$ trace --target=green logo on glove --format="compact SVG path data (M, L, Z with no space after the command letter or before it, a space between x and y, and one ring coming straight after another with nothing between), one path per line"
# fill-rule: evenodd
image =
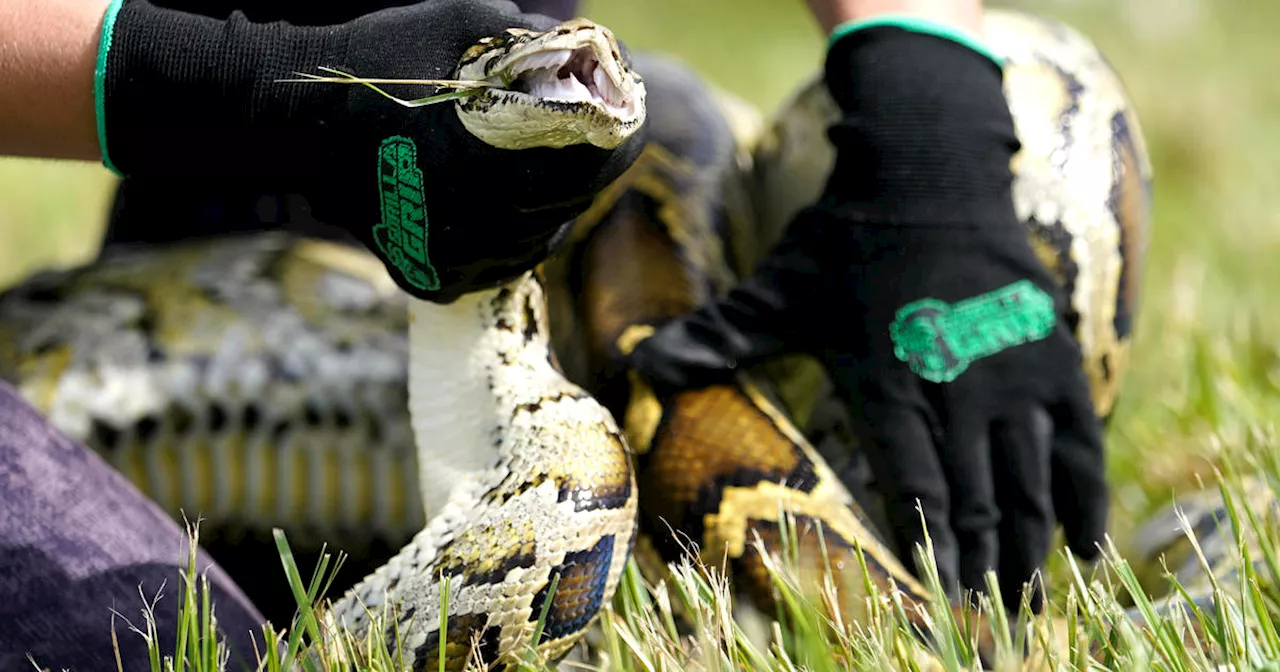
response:
M393 135L382 142L379 151L378 179L381 201L382 222L373 226L373 239L388 261L399 270L408 284L421 290L429 291L438 289L440 284L437 272L430 262L427 249L427 221L423 175L417 164L417 147L411 139Z
M1027 279L982 295L951 304L935 299L923 299L907 304L898 310L890 331L896 358L907 363L911 370L924 379L940 383L953 381L975 360L992 355L1014 346L1043 339L1052 332L1056 319L1052 297Z

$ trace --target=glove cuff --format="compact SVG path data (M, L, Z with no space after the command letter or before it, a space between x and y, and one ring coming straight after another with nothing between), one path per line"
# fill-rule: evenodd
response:
M1019 145L1003 88L1002 70L992 58L954 39L886 23L848 27L833 42L825 63L826 86L844 115L828 132L838 154L821 206L838 209L842 217L882 224L980 225L1013 217L1010 162Z
M989 58L1001 68L1004 64L1004 59L993 51L980 39L968 32L949 25L910 15L884 14L870 18L851 20L838 25L833 29L828 42L828 50L834 47L842 38L859 30L877 27L895 27L909 31L947 39L967 47Z
M105 81L106 65L113 42L115 25L123 0L112 0L105 10L98 51L95 63L94 82L95 118L100 149L103 165L119 176L124 176L110 158L106 136L105 115Z
M321 131L326 110L343 109L348 87L327 87L276 82L293 76L298 63L342 64L351 32L346 26L296 26L284 21L254 22L238 9L222 15L205 15L162 7L147 0L113 0L105 16L95 75L96 115L104 164L121 175L157 174L224 177L235 175L277 175L283 163L293 171L323 170Z

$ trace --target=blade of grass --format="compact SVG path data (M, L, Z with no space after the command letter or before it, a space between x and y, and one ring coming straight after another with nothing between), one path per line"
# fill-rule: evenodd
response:
M273 528L272 533L291 590L300 608L299 619L314 643L321 641L319 626L311 607L311 602L303 583L283 530L279 528ZM302 647L302 629L295 627L290 634L288 651L285 657L286 662L295 660Z
M406 107L415 108L468 97L479 93L482 89L498 86L494 83L464 80L396 80L382 79L374 80L362 78L330 68L320 67L325 71L335 73L338 77L323 77L301 73L302 78L277 80L282 83L324 83L359 84L368 87L380 95ZM455 88L459 90L412 100L406 100L393 95L375 85L374 81L382 83L433 85L443 88Z
M447 657L448 615L451 576L441 573L441 596L439 610L439 624L438 628L440 644L438 648L438 672L446 672Z

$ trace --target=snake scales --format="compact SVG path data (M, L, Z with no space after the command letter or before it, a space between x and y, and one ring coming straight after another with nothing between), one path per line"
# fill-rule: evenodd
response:
M896 583L914 601L930 599L878 536L848 490L799 429L827 389L814 363L793 357L741 375L737 383L681 394L663 409L624 369L622 354L645 330L727 289L775 240L790 214L817 195L832 157L821 135L835 108L816 79L766 129L753 109L703 84L678 65L651 56L634 61L648 88L650 141L640 159L581 216L564 250L534 274L444 307L414 302L397 291L377 261L355 247L275 233L134 249L110 249L87 267L34 277L0 297L0 372L64 431L101 453L168 511L202 515L206 535L244 545L243 535L283 526L297 546L325 540L381 566L351 594L376 607L389 587L416 620L404 643L414 661L434 661L442 639L436 625L437 573L454 576L447 644L451 669L460 668L473 635L487 661L513 652L558 574L543 651L555 657L577 638L613 589L633 543L665 560L683 551L664 530L668 523L716 558L727 546L735 586L766 605L771 598L762 560L747 541L755 535L778 548L780 496L801 522L820 524L837 570L857 571L852 546L861 543L878 584ZM1008 57L1007 90L1023 148L1015 161L1015 200L1035 249L1070 294L1098 410L1109 414L1126 367L1143 249L1149 232L1149 166L1137 120L1115 75L1088 41L1063 26L1019 14L991 12L986 28L993 47ZM814 570L816 534L808 533L801 554ZM359 626L362 615L345 601L336 612ZM390 558L367 550L376 542L403 549ZM859 595L849 591L842 606L857 619Z

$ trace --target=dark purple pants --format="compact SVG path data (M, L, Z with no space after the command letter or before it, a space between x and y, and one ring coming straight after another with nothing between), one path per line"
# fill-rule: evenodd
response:
M41 668L91 671L116 669L112 640L113 620L125 670L148 669L144 638L129 629L129 621L144 631L143 594L149 603L161 592L155 611L162 650L171 655L175 640L175 620L187 545L185 531L94 453L61 435L10 386L0 381L0 670L31 670L29 654ZM221 570L202 554L200 570L206 572L214 595L215 613L232 652L232 670L255 660L251 634L262 651L264 618Z

